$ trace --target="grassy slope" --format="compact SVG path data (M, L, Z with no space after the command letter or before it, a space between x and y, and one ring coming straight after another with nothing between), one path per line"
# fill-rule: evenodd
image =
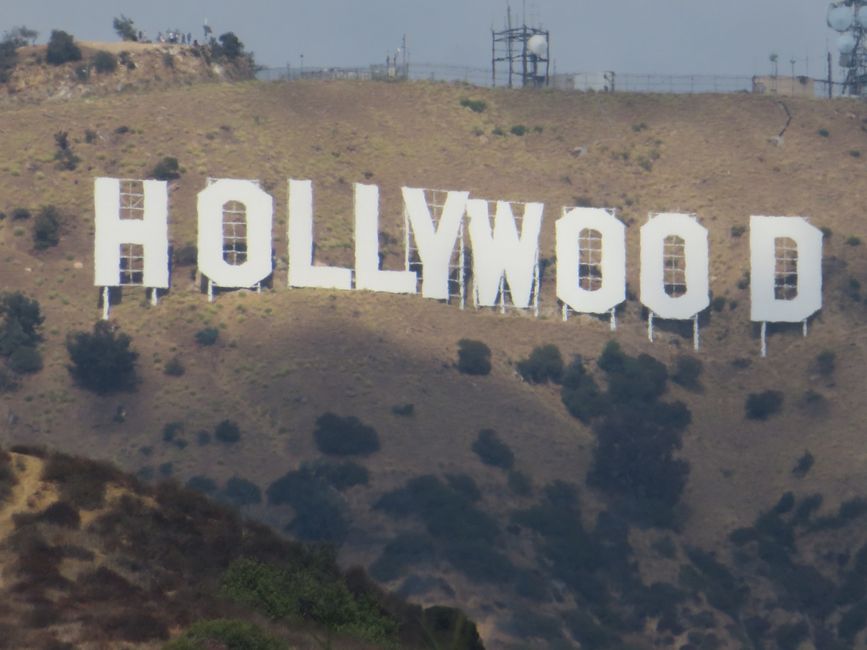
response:
M566 414L555 391L518 383L510 365L540 343L556 343L566 355L596 356L609 335L607 324L586 317L559 322L551 277L544 288L542 319L467 312L419 298L285 289L285 263L278 266L273 294L226 294L210 306L183 268L175 273L173 292L155 309L147 309L135 291L112 314L140 352L142 384L135 394L99 399L70 385L63 337L71 330L88 328L98 315L92 279L92 177L142 177L164 155L176 156L186 171L171 191L171 237L176 246L195 241L195 196L209 177L259 178L276 199L275 249L285 253L286 178L314 180L318 259L330 263L351 264L351 183L380 184L383 230L402 241L401 185L470 190L477 197L546 203L542 257L553 257L553 224L561 207L587 196L597 206L615 207L628 224L629 286L638 285L638 227L650 211L695 211L710 231L712 291L739 303L714 316L703 332L704 396L672 389L694 412L683 450L693 467L685 499L692 511L685 538L710 547L733 526L745 524L786 489L823 492L828 507L858 492L863 466L861 427L866 412L858 388L865 357L864 307L842 296L844 280L867 276L861 249L844 244L848 235L865 235L857 192L865 160L848 152L864 145L861 103L786 100L794 117L781 148L769 143L786 119L773 98L745 96L645 96L489 91L432 84L303 83L203 85L165 91L1 109L0 209L54 203L67 214L60 246L42 253L32 252L27 223L4 221L0 230L0 285L38 297L46 314L45 369L1 401L20 418L3 441L36 441L118 462L131 470L173 461L176 475L245 476L264 486L299 462L317 456L310 434L316 416L329 409L359 416L379 429L384 448L369 460L373 485L350 493L356 528L345 557L368 562L374 558L391 524L367 511L375 497L411 476L436 469L474 473L494 511L515 506L499 473L481 468L469 446L479 428L494 427L515 451L519 466L539 483L556 478L583 482L593 435ZM805 341L793 331L771 337L769 359L759 360L748 317L748 293L735 285L748 267L748 239L731 237L731 226L748 224L749 214L802 215L834 230L824 254L836 271L825 276L825 308ZM629 352L648 352L667 362L690 342L662 332L654 345L647 343L639 305L630 301L616 337ZM488 378L461 377L452 367L457 339L480 338L494 349L494 370ZM775 386L786 394L784 414L763 425L742 419L745 394ZM226 417L238 420L245 435L236 450L195 446L194 434ZM53 132L68 130L82 162L74 173L55 170ZM832 405L826 420L810 420L795 404L808 387L826 394ZM808 367L824 348L838 353L835 385L817 384ZM160 429L170 420L183 420L191 445L184 452L160 443ZM485 596L456 576L457 599L483 619ZM818 457L809 478L797 485L789 470L805 447ZM208 324L223 328L217 348L196 349L192 334ZM177 352L188 370L176 380L162 375L163 362ZM480 115L458 106L464 95L485 99L489 109ZM391 404L414 402L414 419L392 417ZM490 135L516 124L532 128L525 137ZM386 248L386 266L400 267L402 246ZM660 155L649 172L638 164L654 150ZM124 424L111 421L120 402L129 413ZM257 513L282 526L288 512ZM98 143L84 144L84 129L97 130ZM739 356L753 361L745 371L730 365ZM139 453L142 446L155 447L149 459ZM123 136L114 131L123 124L134 130Z

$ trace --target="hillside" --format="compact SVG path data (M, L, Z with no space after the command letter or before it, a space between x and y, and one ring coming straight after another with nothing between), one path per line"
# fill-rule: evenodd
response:
M8 215L0 226L2 288L37 298L45 315L42 369L2 396L6 443L46 444L65 451L111 461L145 478L206 476L222 487L233 476L253 481L262 491L289 471L323 458L311 436L322 413L355 416L378 431L381 450L360 460L371 480L328 497L349 521L340 562L370 566L396 534L423 530L414 517L396 518L372 507L384 495L421 475L469 475L481 492L477 507L501 523L494 547L545 588L520 593L463 569L441 552L384 582L421 603L457 603L473 617L491 648L522 637L549 648L559 633L570 648L576 634L558 631L563 616L582 609L587 597L551 577L531 526L511 526L512 512L540 504L541 487L559 480L580 486L580 507L569 511L589 528L612 505L604 492L584 485L595 441L594 429L569 415L556 386L521 383L514 366L538 345L555 344L567 360L579 354L602 386L607 377L593 365L611 335L607 322L588 317L560 320L551 274L543 284L541 317L468 310L415 297L286 288L286 179L313 179L318 262L352 266L352 183L380 185L385 268L400 268L404 260L400 186L469 190L474 197L545 203L541 257L554 258L553 224L564 205L613 207L627 224L627 281L638 287L638 228L650 212L695 212L710 232L712 292L727 299L703 324L701 392L668 383L665 400L682 400L693 414L679 456L690 463L679 530L627 527L634 566L643 581L683 585L683 567L702 563L685 550L704 549L729 566L733 561L727 534L752 523L790 490L798 500L817 492L824 498L816 516L831 515L845 500L865 495L862 424L867 416L861 385L867 342L865 304L858 287L866 280L862 196L867 111L860 102L786 99L793 118L782 143L774 142L787 116L774 98L747 96L616 95L488 90L429 83L400 84L337 82L249 83L196 85L0 108L0 209ZM275 198L274 248L278 258L273 291L223 293L210 305L190 267L175 267L172 291L149 308L141 291L127 290L111 316L139 354L139 385L135 391L98 397L69 378L66 334L90 329L100 314L92 279L94 176L142 178L165 156L177 157L183 174L171 184L170 237L177 250L195 242L195 197L209 178L256 178ZM803 215L826 230L824 308L803 339L798 328L773 328L764 360L749 315L747 226L751 215ZM767 596L776 583L763 576L748 604L726 609L697 586L692 615L709 608L714 623L704 626L730 648L765 599L769 644L780 627L807 619L811 636L821 624L835 629L839 618ZM650 354L672 368L678 355L690 350L690 339L664 329L649 344L640 305L633 297L619 316L615 339L629 355ZM494 429L515 455L515 467L533 480L534 496L519 496L507 487L507 473L481 463L471 447L481 429ZM824 548L856 546L864 524L856 519L828 540L813 532L797 547L802 560L835 581L850 564L827 560ZM36 211L47 203L62 213L59 245L35 251L31 220L11 217L17 206ZM687 632L700 627L680 610L680 628L658 630L652 613L626 634L634 644L687 642ZM477 378L455 370L457 341L464 338L484 341L492 351L492 372ZM784 394L783 411L766 422L744 418L744 399L769 388ZM297 514L291 505L249 504L244 512L282 530ZM241 440L230 446L200 435L228 418L239 425ZM64 130L79 161L73 170L57 169L55 133ZM194 335L209 326L220 330L215 346L199 346ZM816 461L803 478L791 471L807 449ZM835 354L832 373L815 370L821 351ZM460 104L463 97L484 100L487 108L479 114ZM186 368L179 378L163 373L173 356ZM670 537L675 549L667 558L652 549ZM520 626L524 611L538 617L538 630ZM395 415L393 406L409 404L411 416ZM524 137L509 132L515 124L528 127Z
M242 521L236 512L168 482L151 489L107 464L31 448L17 448L16 453L0 452L0 552L3 570L0 579L4 605L0 617L0 648L149 648L166 646L175 650L223 647L252 647L272 649L331 647L339 648L428 647L430 643L451 643L454 648L479 648L476 630L457 610L411 606L377 589L358 568L342 575L329 550L282 540L265 526Z

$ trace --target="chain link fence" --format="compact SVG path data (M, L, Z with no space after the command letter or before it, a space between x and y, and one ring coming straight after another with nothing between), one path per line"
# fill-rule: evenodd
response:
M826 98L843 96L843 83L802 77L791 77L719 75L673 75L606 72L555 73L550 77L549 86L559 90L576 91L691 94L698 93L752 93L788 96ZM258 71L257 79L268 81L280 81L306 79L329 80L418 80L467 84L479 87L506 86L508 80L494 78L490 69L446 64L414 63L405 65L399 64L373 65L358 67L303 67L263 68Z

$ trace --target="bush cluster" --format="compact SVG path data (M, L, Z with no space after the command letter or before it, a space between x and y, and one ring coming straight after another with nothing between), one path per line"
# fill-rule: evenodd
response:
M484 112L487 108L487 103L483 100L478 100L465 97L460 99L460 104L462 107L469 108L472 112L479 113Z
M534 348L528 358L518 362L517 371L525 381L536 384L551 382L559 384L562 380L564 365L561 354L557 346L550 344Z
M302 539L317 542L327 542L339 545L345 540L349 529L346 504L333 486L311 466L302 465L299 469L288 472L282 477L274 481L266 490L267 500L270 505L291 505L295 512L295 518L286 526L287 530Z
M219 337L219 331L217 328L210 327L204 328L195 333L195 341L201 346L211 346L215 344Z
M339 456L358 455L369 455L379 450L380 446L378 434L374 428L363 423L357 418L353 416L342 417L328 412L317 418L315 429L313 434L317 447L322 453Z
M458 370L462 373L472 375L488 375L491 370L491 353L490 349L487 345L480 341L468 339L461 339L458 343Z
M442 557L458 570L473 580L495 583L507 583L514 577L516 570L507 557L493 547L501 532L495 519L477 507L476 501L481 497L473 480L461 475L447 477L446 483L432 475L424 475L410 480L402 487L384 494L373 506L396 519L417 518L425 524L427 536L403 538L381 556L371 568L384 579L391 579L404 570L409 564Z
M777 413L781 410L783 402L783 394L775 390L767 390L760 393L752 393L748 395L745 404L745 410L747 418L758 420L766 420L772 415Z
M118 64L117 56L107 51L98 51L94 56L92 60L92 64L97 73L103 74L108 73L112 73L116 71Z
M37 372L42 369L42 359L37 345L42 341L41 326L44 321L39 304L36 300L28 298L19 292L0 294L0 356L6 359L7 367L15 373L26 374ZM7 388L14 386L15 382L12 378L6 377Z
M193 624L178 637L165 645L163 650L208 650L212 648L263 650L290 650L288 643L271 635L254 623L232 619L201 620Z
M138 381L136 370L136 364L138 353L130 349L131 338L106 321L100 321L95 324L91 333L83 332L70 333L67 337L66 346L72 363L68 368L76 383L84 388L102 394L134 389Z
M168 181L180 178L180 168L177 158L168 156L162 158L152 169L149 176L157 180Z
M59 243L60 219L59 212L56 207L50 205L42 207L34 221L32 235L35 249L40 250L55 246Z
M394 643L397 635L397 623L381 610L372 597L363 591L354 594L340 577L322 572L317 566L299 565L286 569L248 559L239 559L230 565L223 577L221 592L232 599L254 607L271 619L296 621L303 620L375 643Z
M671 525L674 509L684 488L689 470L688 462L673 456L682 444L681 434L690 422L691 414L682 402L667 403L660 400L666 389L668 374L664 365L645 353L634 358L624 353L616 342L608 342L596 364L606 375L607 389L603 394L578 358L564 373L561 396L569 412L585 422L592 422L596 438L591 466L587 479L587 483L623 499L623 512L634 518L658 525Z
M479 432L476 441L472 444L472 449L485 464L506 470L510 470L514 463L514 455L508 445L502 441L494 430L490 429L484 429Z
M215 439L225 444L233 444L238 442L241 437L241 432L237 423L228 419L226 419L217 424L214 434Z
M82 56L80 49L75 45L74 38L66 32L61 30L52 30L48 43L46 55L46 60L49 64L56 65L60 65L67 62L81 60Z

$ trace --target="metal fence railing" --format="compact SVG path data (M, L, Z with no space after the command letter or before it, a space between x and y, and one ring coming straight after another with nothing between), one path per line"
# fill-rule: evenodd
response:
M697 93L751 93L822 98L842 96L844 87L842 83L803 77L769 77L726 75L676 75L604 72L556 73L550 77L549 85L555 89L577 91L692 94ZM257 79L268 81L308 79L395 80L420 80L441 82L462 83L480 87L506 86L506 79L492 78L491 69L447 64L413 63L405 65L373 65L358 67L292 67L259 69Z

